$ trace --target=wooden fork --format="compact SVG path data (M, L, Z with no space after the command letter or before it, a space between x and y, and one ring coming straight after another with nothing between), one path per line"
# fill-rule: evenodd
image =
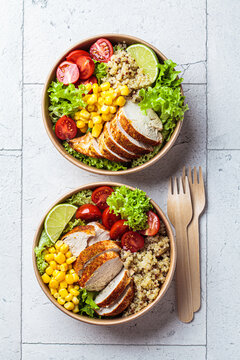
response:
M177 179L176 176L172 187L172 180L170 177L168 192L167 210L169 218L175 229L176 233L177 255L176 277L177 293L177 297L178 315L180 320L187 323L191 321L193 318L192 293L191 286L190 265L187 232L187 227L191 220L192 216L192 206L189 186L187 176L185 179L185 192L183 189L182 179L179 179L179 192L178 190Z
M189 252L190 260L191 282L192 291L193 311L195 312L199 310L201 305L201 296L200 273L199 247L199 217L203 211L205 206L205 197L204 184L201 167L199 167L199 180L198 182L197 170L194 166L193 175L193 180L192 177L192 172L189 166L188 173L188 181L190 189L192 202L193 213L193 217L191 222L188 227L188 232ZM185 167L184 166L182 175L183 181L183 185L185 185L184 179L187 179Z

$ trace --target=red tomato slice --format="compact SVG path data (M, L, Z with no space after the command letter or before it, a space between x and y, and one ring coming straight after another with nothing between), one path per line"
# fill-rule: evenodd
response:
M102 222L105 227L110 230L112 228L113 224L117 222L117 221L121 219L121 217L120 215L116 215L112 212L110 212L110 208L108 206L104 211L102 215Z
M99 209L101 210L105 210L108 206L108 205L106 201L109 195L107 194L104 194L100 195L100 196L96 204Z
M66 56L66 60L72 62L77 63L78 58L83 55L90 57L90 55L87 51L81 50L75 50L71 52Z
M102 215L100 210L99 210L97 206L90 204L85 204L81 206L80 206L77 211L76 214L76 218L79 219L79 218L83 220L92 221L101 219Z
M103 187L99 187L94 190L92 194L92 201L97 204L98 201L101 195L106 194L108 198L108 196L114 191L111 187L105 186L101 186Z
M77 132L77 127L75 121L70 118L71 117L63 116L57 122L55 126L55 132L57 137L62 140L72 139L76 136Z
M129 250L132 252L136 252L144 247L144 238L138 232L130 231L124 234L121 239L121 243L124 250Z
M58 66L56 74L58 80L64 84L65 85L69 85L67 84L73 83L73 84L77 82L79 78L79 70L77 65L73 63L68 61L64 61Z
M148 211L147 216L148 214L148 228L145 230L140 231L141 234L148 236L153 236L157 234L160 228L160 220L158 216L152 211Z
M113 49L112 45L107 39L101 38L91 46L89 51L92 58L100 62L108 62L113 54Z
M110 231L110 238L114 240L115 240L122 237L121 236L126 232L129 231L129 227L126 225L125 224L126 220L119 220L115 223L114 223Z
M97 78L94 76L92 76L86 80L81 80L80 83L81 84L85 85L89 83L92 85L95 83L99 83L97 82ZM88 93L89 94L91 94L93 92L92 88Z
M80 72L80 76L79 76L81 80L85 80L92 76L93 72L94 74L95 65L92 59L88 56L82 55L77 59L76 63L78 67Z

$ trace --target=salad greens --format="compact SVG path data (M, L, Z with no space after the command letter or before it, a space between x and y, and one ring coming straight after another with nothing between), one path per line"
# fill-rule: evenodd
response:
M95 298L97 294L97 292L89 291L83 288L84 289L79 289L80 292L78 296L79 302L79 314L83 315L84 314L85 314L92 318L95 317L100 317L95 313L94 309L99 309L99 308L94 301Z
M155 146L153 151L147 154L144 154L139 157L140 158L134 159L132 160L131 165L132 168L139 166L147 162L153 158L159 151L163 145L163 142L162 144Z
M49 247L50 247L55 243L51 241L51 240L47 235L45 231L46 230L43 230L40 238L38 246L34 249L36 255L37 265L39 271L41 275L43 274L48 265L44 258L44 250Z
M106 70L107 66L107 64L106 63L97 61L93 59L93 60L95 64L95 67L94 74L92 75L96 76L99 86L101 83L101 79L105 77L107 74Z
M90 157L82 154L78 152L71 148L67 141L63 141L63 145L65 149L69 154L78 159L82 162L89 166L95 167L98 169L104 169L114 171L125 170L128 168L127 167L120 163L112 161L105 159L99 159Z
M62 233L63 234L64 234L70 231L75 227L78 226L82 226L87 224L82 220L80 219L75 219L70 221L69 221Z
M55 124L59 118L60 118L64 115L68 115L73 116L76 111L78 111L79 107L85 107L87 104L82 100L82 95L88 93L84 85L79 85L77 89L74 84L65 85L57 80L52 82L48 90L50 101L49 114L53 123Z
M188 105L184 105L184 101L185 97L181 93L180 83L184 80L176 78L180 72L174 70L175 63L172 62L172 60L167 60L162 64L158 65L159 69L159 73L158 77L154 86L152 88L151 86L146 89L141 89L138 94L142 97L142 101L138 104L143 112L151 108L156 112L160 118L163 124L163 131L162 133L165 141L169 141L170 138L179 120L183 120L184 111L188 110Z
M93 203L91 198L92 194L92 191L89 189L85 189L87 190L83 190L73 195L65 201L68 203L72 205L79 206L90 203L90 204Z
M107 203L109 206L111 211L116 214L120 214L122 219L126 219L126 224L134 231L146 229L147 227L147 211L151 209L152 207L150 200L147 196L145 192L139 189L132 190L124 186L121 186L114 191L107 199Z

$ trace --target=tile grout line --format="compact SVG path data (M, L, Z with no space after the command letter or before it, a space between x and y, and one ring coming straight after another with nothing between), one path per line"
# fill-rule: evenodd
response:
M150 347L158 346L165 347L205 347L206 349L206 344L125 344L121 343L117 344L108 343L104 344L96 343L54 343L56 342L50 343L44 342L23 342L23 345L36 345L53 346L57 345L62 346L128 346L145 347L143 346Z
M205 15L206 37L205 48L206 54L206 183L207 195L208 193L208 0L206 0L205 7ZM205 258L206 264L206 280L205 278L206 284L206 320L205 318L206 324L206 337L205 341L206 345L206 351L205 356L206 360L207 360L208 356L208 303L208 275L207 277L208 271L208 210L207 208L206 215L206 260Z

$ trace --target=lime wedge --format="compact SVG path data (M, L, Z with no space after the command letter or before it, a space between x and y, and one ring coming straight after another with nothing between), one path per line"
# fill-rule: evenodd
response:
M56 242L69 221L70 221L73 216L78 208L76 206L68 204L60 204L56 206L48 213L48 214L45 220L44 227L47 234L50 239L54 242Z
M127 48L127 52L134 58L140 68L142 68L145 74L149 75L150 78L152 83L155 81L158 75L158 67L159 61L154 51L152 50L148 47L142 44L133 44Z

